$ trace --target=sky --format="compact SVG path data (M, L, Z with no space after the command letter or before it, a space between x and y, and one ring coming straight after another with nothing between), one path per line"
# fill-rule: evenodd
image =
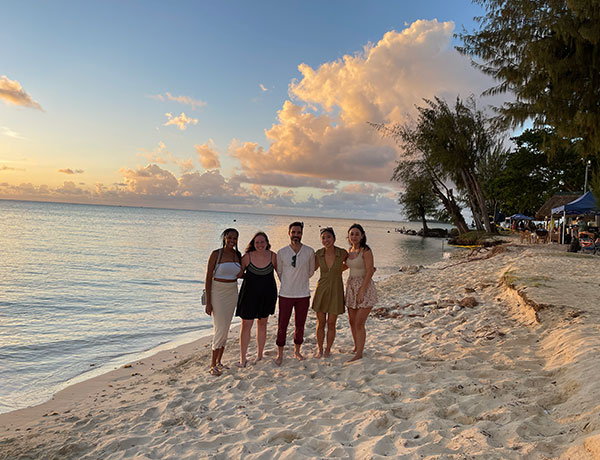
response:
M478 6L466 0L390 1L204 1L53 1L3 2L0 41L0 199L48 201L302 215L331 216L398 220L402 215L396 198L403 185L390 181L399 151L390 138L382 138L368 123L403 123L415 116L415 106L436 95L451 101L457 97L478 96L494 84L454 50L454 33L475 27L473 17L483 13ZM494 102L480 97L480 107Z

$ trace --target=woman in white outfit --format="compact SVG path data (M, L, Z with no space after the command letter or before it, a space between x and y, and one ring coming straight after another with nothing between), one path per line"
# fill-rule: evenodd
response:
M346 306L348 310L350 326L354 342L354 355L348 362L356 361L362 358L366 337L365 324L371 310L377 302L377 292L372 277L375 271L373 252L366 243L366 235L362 225L354 223L348 230L348 238L350 245L346 264L350 271L346 287Z
M222 370L227 367L222 364L222 358L231 322L237 305L238 293L237 279L241 266L241 255L237 247L239 232L233 228L228 228L222 232L222 247L213 251L210 255L206 272L205 286L206 294L206 313L212 316L214 333L213 332L212 352L210 373L217 376L222 374Z

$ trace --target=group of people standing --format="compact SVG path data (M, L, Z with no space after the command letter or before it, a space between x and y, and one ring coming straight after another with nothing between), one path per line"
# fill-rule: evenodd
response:
M279 298L279 311L276 344L278 348L275 364L282 365L288 327L293 311L295 324L294 339L294 357L299 360L305 359L301 353L306 319L310 305L309 279L319 269L320 275L311 305L317 316L317 347L314 358L329 357L335 339L337 317L348 309L349 321L354 343L353 355L349 362L362 359L366 337L365 324L371 310L377 301L377 292L372 278L375 270L372 250L368 247L365 231L361 225L353 224L348 231L349 250L335 246L336 236L332 227L320 229L320 236L323 247L317 251L302 243L303 222L292 222L288 229L290 244L280 249L277 253L272 252L267 234L261 231L255 234L242 255L237 247L239 232L231 227L222 232L222 247L213 251L209 258L205 281L206 297L206 313L212 316L214 329L210 370L211 375L220 375L226 366L221 362L233 314L240 317L242 322L240 336L240 358L238 366L245 367L247 363L247 352L253 325L256 319L257 361L262 359L266 341L268 317L275 313L275 304ZM346 268L350 270L345 292L341 275ZM244 278L238 295L237 278ZM279 296L275 279L276 272L280 281Z

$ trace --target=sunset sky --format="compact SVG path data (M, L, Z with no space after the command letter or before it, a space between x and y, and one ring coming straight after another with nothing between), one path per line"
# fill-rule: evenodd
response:
M220 1L55 1L5 2L2 8L0 68L0 198L292 214L394 219L401 215L396 196L400 185L389 181L398 154L390 139L382 139L366 122L403 122L425 98L478 95L492 83L454 50L453 33L473 26L473 17L483 12L467 0L413 1ZM481 107L492 102L482 98Z

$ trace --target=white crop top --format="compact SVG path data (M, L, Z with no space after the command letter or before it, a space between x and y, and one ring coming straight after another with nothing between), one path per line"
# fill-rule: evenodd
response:
M225 262L217 265L214 273L213 278L221 279L226 280L236 280L241 268L240 264L237 262Z

